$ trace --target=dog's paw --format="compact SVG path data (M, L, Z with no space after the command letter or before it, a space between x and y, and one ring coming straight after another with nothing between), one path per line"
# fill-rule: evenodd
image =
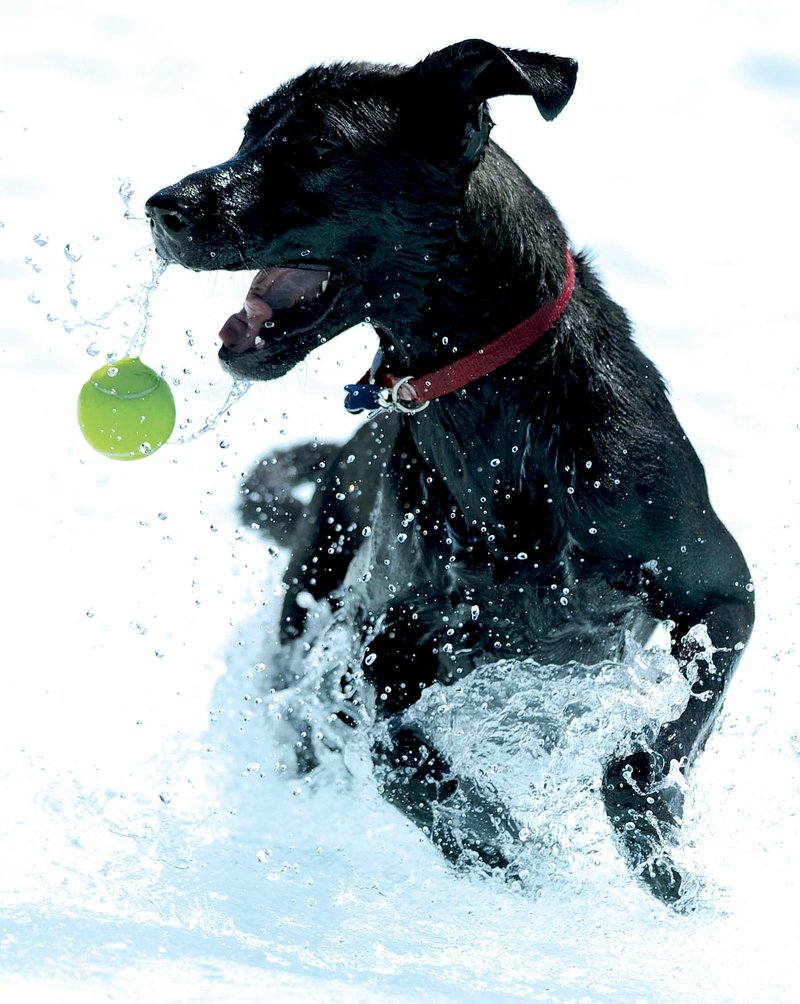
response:
M663 777L663 766L657 755L641 750L628 757L614 762L605 769L603 794L606 813L616 834L618 846L631 871L648 890L661 901L674 907L687 900L690 884L675 862L673 854L679 840L683 806L683 791Z
M425 832L448 860L460 868L507 872L521 843L519 825L491 787L471 779L455 776L449 765L417 727L390 722L385 739L375 745L374 756L383 796Z
M685 878L673 859L671 849L665 842L660 827L651 814L639 814L630 812L623 828L619 833L620 848L632 872L655 897L666 904L674 906L683 898L687 890Z

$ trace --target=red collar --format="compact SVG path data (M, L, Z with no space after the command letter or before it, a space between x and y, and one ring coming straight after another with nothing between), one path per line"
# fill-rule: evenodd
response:
M567 273L564 285L558 296L545 304L519 324L494 340L458 360L430 373L418 377L408 376L400 377L380 369L366 373L359 383L347 386L346 410L356 413L365 410L396 410L411 413L422 410L430 401L462 388L502 367L531 346L552 328L565 311L574 289L575 271L572 255L566 250Z

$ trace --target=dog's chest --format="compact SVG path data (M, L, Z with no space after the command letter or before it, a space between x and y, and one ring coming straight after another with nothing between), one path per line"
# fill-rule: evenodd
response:
M484 449L469 471L456 463L449 477L421 460L398 450L395 463L383 481L372 516L361 543L358 560L350 575L351 581L365 584L374 604L417 590L450 591L475 579L485 586L521 578L528 582L563 583L570 579L570 538L558 524L546 484L532 490L519 483L519 466L493 462L496 458Z

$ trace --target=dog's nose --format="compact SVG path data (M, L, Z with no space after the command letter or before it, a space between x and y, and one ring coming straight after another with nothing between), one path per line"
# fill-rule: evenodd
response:
M149 220L152 228L164 230L174 233L179 233L185 230L190 224L190 218L187 206L168 190L164 189L151 197L145 205L145 213Z

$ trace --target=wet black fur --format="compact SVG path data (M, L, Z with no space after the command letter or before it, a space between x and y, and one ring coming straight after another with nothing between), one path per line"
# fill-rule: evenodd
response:
M633 869L659 898L676 901L684 885L668 849L680 822L681 794L663 779L674 759L685 772L705 741L753 622L749 571L736 544L710 507L703 468L674 414L657 370L635 345L626 313L606 295L584 255L575 254L577 286L565 314L546 337L507 366L412 416L385 415L367 422L335 458L327 454L312 509L294 522L281 636L287 646L304 633L303 591L341 607L363 639L364 664L347 669L373 684L378 716L388 724L374 748L387 796L455 859L467 852L496 868L508 865L516 823L490 792L456 777L428 740L403 721L403 712L430 682L452 680L486 659L522 655L545 661L590 661L621 654L626 632L644 639L655 621L671 620L674 654L698 676L686 711L655 734L631 738L630 753L605 766L603 793L608 816ZM238 269L311 263L331 268L331 286L317 307L280 316L263 349L238 355L223 348L221 362L234 373L259 380L281 376L323 342L370 315L391 372L421 374L506 331L558 292L565 280L567 236L549 201L490 139L486 99L505 93L530 93L546 118L557 116L572 94L577 66L568 60L471 41L447 48L409 69L358 64L313 68L252 109L241 148L231 160L163 189L147 203L156 245L163 257L196 269ZM255 473L251 511L291 519L283 498L265 498L264 478ZM715 651L704 651L691 629L704 624Z

